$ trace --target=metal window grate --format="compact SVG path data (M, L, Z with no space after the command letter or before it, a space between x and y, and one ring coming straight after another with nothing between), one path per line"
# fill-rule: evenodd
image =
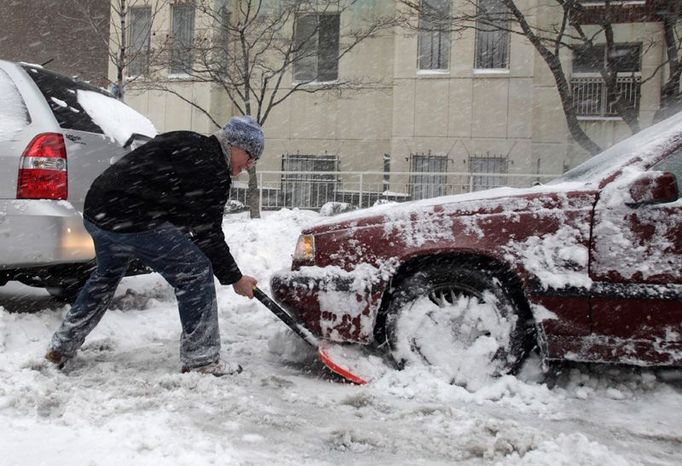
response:
M499 187L507 184L507 177L503 175L508 173L509 159L505 156L500 156L487 154L484 156L478 156L474 155L469 157L468 162L470 177L470 191L477 191Z
M417 200L446 195L447 177L445 174L448 168L448 157L443 155L419 154L412 154L410 158L411 171L418 173L411 176L410 185L410 192L413 199Z
M335 173L338 171L338 157L334 155L292 155L284 154L282 158L282 171L286 173L282 174L281 187L283 205L294 205L304 208L319 208L328 202L336 200L336 195L338 179ZM306 173L308 172L329 172L327 173Z
M617 78L617 91L609 96L603 78L595 77L575 77L571 79L573 102L577 116L598 117L609 117L618 116L615 104L616 100L620 95L624 99L628 107L632 108L637 112L639 111L641 79L639 76L634 77L621 77Z

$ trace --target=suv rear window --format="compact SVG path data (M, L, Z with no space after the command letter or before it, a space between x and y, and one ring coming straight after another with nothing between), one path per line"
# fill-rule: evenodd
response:
M27 65L21 65L36 84L45 98L61 128L103 134L102 128L96 124L78 102L77 90L84 90L96 92L111 97L105 92L93 86L38 67Z

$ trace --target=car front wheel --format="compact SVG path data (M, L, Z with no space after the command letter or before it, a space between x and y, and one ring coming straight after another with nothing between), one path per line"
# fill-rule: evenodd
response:
M433 264L402 281L392 292L385 321L385 336L391 356L400 367L420 366L432 366L452 383L471 389L477 389L493 377L514 372L520 365L532 341L529 329L530 322L521 310L506 282L502 281L491 271L473 264L455 264L442 262Z

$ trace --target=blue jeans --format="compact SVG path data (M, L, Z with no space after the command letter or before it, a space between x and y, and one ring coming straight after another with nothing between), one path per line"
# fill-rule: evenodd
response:
M196 367L214 362L219 358L220 342L216 296L212 267L208 258L189 238L186 234L170 223L166 223L152 230L134 233L121 233L106 231L85 220L84 224L94 240L97 266L50 342L50 348L67 357L73 357L88 335L101 319L112 299L119 282L125 275L129 262L135 256L161 275L174 289L178 304L182 330L180 349L180 359L184 367Z

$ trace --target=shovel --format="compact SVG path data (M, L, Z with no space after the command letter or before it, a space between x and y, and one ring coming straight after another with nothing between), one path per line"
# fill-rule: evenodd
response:
M307 329L300 324L289 314L262 291L257 286L254 290L254 296L293 331L312 347L317 349L318 355L321 361L329 370L350 382L361 385L368 383L365 379L353 373L343 364L334 361L330 355L331 344L327 341L318 339Z

